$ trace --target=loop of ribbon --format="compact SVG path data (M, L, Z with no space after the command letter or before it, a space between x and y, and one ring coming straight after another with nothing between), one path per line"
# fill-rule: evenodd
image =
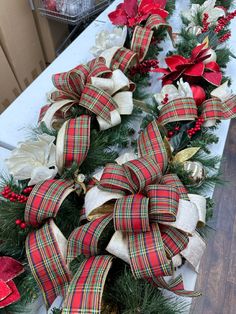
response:
M170 101L161 108L159 117L158 122L164 125L171 122L182 121L188 121L195 120L198 116L198 111L197 106L193 98L181 98ZM226 101L222 101L218 98L212 98L207 100L202 103L201 107L202 113L201 115L205 121L221 119L220 120L235 118L236 116L236 96L234 95Z
M135 27L132 39L131 46L131 50L137 53L140 61L143 61L149 49L150 44L154 33L153 29L157 29L162 26L163 26L167 27L169 35L173 43L172 28L169 24L168 24L164 18L157 14L152 14L147 20L147 21L144 27L138 26Z

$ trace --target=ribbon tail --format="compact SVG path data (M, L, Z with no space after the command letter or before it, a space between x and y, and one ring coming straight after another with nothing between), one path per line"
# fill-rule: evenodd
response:
M78 269L70 284L68 289L68 293L66 297L63 305L62 314L75 313L101 313L102 307L102 296L107 276L112 264L113 257L106 255L100 255L102 256L91 257L83 262Z
M201 293L196 291L188 291L184 289L184 287L182 275L180 275L173 279L171 279L168 283L163 277L153 278L152 279L148 281L159 287L170 291L180 296L187 297L197 297L201 296Z
M91 116L83 115L75 119L71 119L65 122L61 128L58 133L56 147L56 161L58 168L59 173L61 174L64 168L67 168L71 167L73 163L77 163L78 167L82 164L86 157L89 149L90 143L90 132Z

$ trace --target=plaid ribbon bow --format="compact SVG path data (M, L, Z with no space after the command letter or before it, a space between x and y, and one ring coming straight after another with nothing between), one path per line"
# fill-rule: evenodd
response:
M112 113L116 112L116 116L122 114L131 114L133 107L127 113L119 107L120 102L117 94L125 89L126 92L132 93L136 86L126 78L122 71L126 70L130 65L137 62L136 55L133 51L123 48L118 49L109 62L110 68L107 65L108 63L105 58L101 57L94 59L86 64L82 64L67 72L56 74L52 76L53 83L57 90L51 93L50 98L52 104L44 106L41 110L40 115L39 122L44 122L48 128L55 127L70 116L70 111L71 107L77 105L86 109L95 115L111 127L114 125ZM122 84L117 87L117 71L119 71L123 74L122 79ZM124 85L124 77L127 79ZM119 120L116 124L120 123L119 117L118 120ZM94 83L98 81L99 85Z
M182 203L187 206L186 212L190 210L188 194L182 183L176 175L169 174L163 176L168 162L168 156L158 128L157 122L153 121L141 135L138 141L139 159L127 162L122 165L116 164L109 164L105 167L98 186L102 193L111 193L111 198L118 198L114 206L107 209L113 217L113 222L116 232L108 245L107 250L130 264L133 275L137 278L143 278L166 289L170 290L180 295L197 296L198 292L184 291L182 278L178 277L167 284L163 277L173 274L172 258L183 251L187 247L189 239L188 235L194 232L196 223L189 229L178 225L179 210ZM88 242L85 234L88 228L96 226L96 231L92 234L101 235L103 228L99 225L104 218L104 207L100 206L101 214L98 219L99 208L88 209L87 217L97 218L88 223L85 230L73 235L68 244L69 254L71 260L79 254L85 254L84 248ZM118 248L112 245L118 239L124 239L125 254L117 255ZM78 249L73 249L76 237ZM92 195L93 189L87 193ZM190 214L194 215L195 208ZM96 245L100 239L98 235Z
M169 24L168 24L164 18L157 14L152 14L147 20L145 27L138 26L138 25L135 27L132 39L131 46L131 50L137 53L140 61L143 61L149 49L150 43L151 43L155 28L157 29L162 26L163 26L167 27L169 35L173 43L172 28Z
M117 255L116 249L112 250L113 239L117 234L126 239L127 251L121 258L130 264L133 275L137 278L143 278L152 283L180 295L189 296L196 296L200 293L184 290L183 281L181 275L167 283L163 277L173 274L173 257L184 252L188 248L189 234L194 233L196 222L190 228L178 225L178 218L181 214L180 207L181 202L187 202L184 214L194 216L194 212L191 208L186 189L176 175L171 174L163 175L167 169L168 157L156 121L153 121L141 135L138 141L139 159L126 162L122 165L111 164L106 167L101 177L99 188L100 193L110 194L115 193L117 200L115 204L101 207L91 221L74 230L67 241L53 221L63 201L73 187L73 182L54 180L47 181L40 185L35 186L27 202L25 218L27 223L37 227L48 219L41 229L36 230L29 234L26 240L27 255L32 272L42 291L47 305L51 304L57 295L63 295L65 299L63 313L99 313L101 309L101 301L106 278L112 263L112 255L100 255L105 249L113 255ZM68 268L68 264L77 256L82 254L86 257L73 278ZM113 224L115 231L107 247L100 247L102 244L100 240L106 230L111 230ZM87 194L94 189L92 187Z
M198 116L197 106L193 98L181 98L170 101L161 108L159 117L158 118L158 122L164 125L171 122L195 120ZM234 95L225 101L222 101L218 98L212 98L205 101L201 104L202 109L202 113L201 115L205 121L212 120L217 120L217 119L221 120L235 118L236 116L236 96Z

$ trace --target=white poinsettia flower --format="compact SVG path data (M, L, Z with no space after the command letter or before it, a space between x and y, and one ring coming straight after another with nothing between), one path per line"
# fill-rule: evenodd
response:
M201 12L203 20L204 14L208 14L208 18L207 22L212 23L210 24L215 24L219 18L225 16L225 12L222 8L216 7L215 8L216 2L216 0L206 0L202 5L196 4L192 4L191 8L190 9L182 13L184 17L188 19L190 22L190 27L192 31L192 32L196 31L195 35L199 34L199 30L200 26L196 24L196 18L195 18L198 13Z
M118 47L123 47L124 44L126 39L127 33L127 27L119 28L121 27L114 27L112 31L104 30L102 31L96 35L95 44L90 50L91 53L96 57L98 56L104 51L115 46Z
M228 85L228 81L227 81L212 91L211 94L212 97L216 97L220 99L222 101L226 101L230 98L232 97L233 93L231 89Z
M154 97L156 101L158 104L159 108L163 107L164 104L170 101L180 98L189 97L193 97L192 91L190 86L189 83L183 81L182 77L177 83L178 87L178 88L172 84L164 85L160 93L155 94Z
M30 179L28 185L34 185L38 183L55 177L57 173L56 160L56 147L54 143L55 137L47 134L37 135L38 140L34 141L31 140L20 143L17 148L12 151L12 155L6 160L6 164L9 170L9 173L17 180L23 180Z

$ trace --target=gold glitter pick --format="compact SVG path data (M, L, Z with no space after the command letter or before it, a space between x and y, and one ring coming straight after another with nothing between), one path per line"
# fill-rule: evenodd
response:
M191 147L193 148L188 148L181 151L175 155L173 159L173 163L182 163L188 160L194 156L200 149L200 147Z
M169 161L172 160L172 151L171 146L169 142L165 136L163 139L164 145L166 149Z
M114 209L114 202L107 202L107 203L102 205L102 206L96 208L88 215L87 219L90 221L97 219L104 215L108 214L112 214Z
M208 36L204 39L203 44L204 42L205 46L204 48L208 48L209 46L209 37Z

